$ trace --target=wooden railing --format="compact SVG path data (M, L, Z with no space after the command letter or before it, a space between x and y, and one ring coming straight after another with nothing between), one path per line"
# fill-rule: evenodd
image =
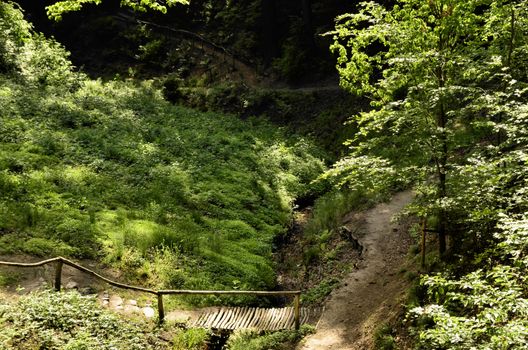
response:
M60 257L53 258L33 263L24 263L0 261L0 266L31 267L37 267L49 264L56 263L54 285L55 291L61 291L62 265L67 265L94 277L118 288L153 294L157 296L158 306L158 319L161 324L164 320L165 316L163 301L163 295L245 295L268 296L278 296L283 295L294 296L294 307L295 329L299 329L300 323L300 297L301 291L253 291L231 290L216 291L210 290L155 290L147 288L129 285L111 280L91 270L68 259Z

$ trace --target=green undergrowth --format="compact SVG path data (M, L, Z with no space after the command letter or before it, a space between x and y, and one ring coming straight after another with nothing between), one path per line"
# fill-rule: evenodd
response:
M260 334L258 332L247 330L238 331L231 335L226 345L226 349L231 350L290 350L295 349L300 340L307 335L314 333L314 329L312 326L304 325L297 331L293 330L287 330L270 333Z
M33 33L18 11L9 4L1 3L0 8L0 24L12 28L2 32L0 39L0 229L0 254L23 253L39 256L64 255L81 258L97 258L120 269L129 281L157 288L216 289L269 289L274 287L275 277L271 248L275 236L284 234L291 219L293 200L318 191L309 185L323 170L322 153L307 140L293 135L261 119L251 118L242 121L234 116L203 112L171 105L150 82L95 81L73 71L66 52L57 44ZM220 302L216 297L184 300L194 304ZM232 302L244 302L239 298L232 298Z
M244 118L254 115L267 117L276 124L285 126L302 135L311 135L320 147L324 149L335 158L348 150L343 144L347 139L353 136L357 129L355 123L345 123L349 116L369 107L367 101L355 97L342 91L336 86L318 88L294 89L275 89L251 87L235 83L222 83L209 86L197 86L195 81L185 81L172 74L161 78L164 89L164 95L172 102L203 110L234 114Z
M151 323L135 320L126 320L115 314L102 308L93 296L82 296L76 292L62 293L47 291L23 296L14 302L10 302L0 299L0 348L7 350L22 350L43 349L56 350L60 349L69 350L98 350L117 349L129 350L140 349L173 349L172 345L160 337L161 329L156 327Z

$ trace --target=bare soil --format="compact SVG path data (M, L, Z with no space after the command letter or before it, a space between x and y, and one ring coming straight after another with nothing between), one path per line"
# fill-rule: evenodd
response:
M393 216L401 211L412 199L413 195L411 191L407 191L396 194L389 203L380 204L364 213L365 223L365 235L361 238L361 242L364 247L363 258L358 265L358 269L351 272L343 280L341 286L333 291L325 304L325 309L317 326L316 334L308 337L298 346L298 350L313 350L318 349L333 350L365 350L374 348L374 332L379 326L396 318L401 311L401 304L405 296L409 283L403 275L403 269L406 264L406 258L411 241L407 233L408 224L392 222ZM349 225L353 218L349 217L345 219L345 225Z

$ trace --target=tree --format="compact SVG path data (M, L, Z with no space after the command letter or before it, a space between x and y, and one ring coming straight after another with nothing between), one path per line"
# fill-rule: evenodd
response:
M464 162L473 147L493 133L502 113L495 113L498 99L485 100L482 96L495 96L513 82L514 60L521 61L526 59L522 55L526 47L523 35L526 31L525 15L528 8L528 1L456 0L401 0L390 9L374 2L363 2L358 13L338 16L332 49L338 56L338 69L343 87L352 92L371 97L373 109L358 116L359 133L351 143L354 157L368 155L390 160L392 165L398 165L407 170L422 172L424 181L434 178L436 184L426 211L436 217L440 254L445 254L450 204L455 194L450 192L450 176L456 164ZM347 172L346 164L340 163L340 172Z
M78 11L86 4L93 4L97 5L101 4L103 0L62 0L46 7L48 17L57 21L62 19L62 15L67 12ZM167 11L167 7L173 6L179 4L189 4L189 0L121 0L121 5L132 8L136 11L140 11L155 10L164 13Z

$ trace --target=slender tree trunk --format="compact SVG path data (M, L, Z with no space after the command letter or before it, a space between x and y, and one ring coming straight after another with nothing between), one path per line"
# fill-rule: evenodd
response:
M312 6L312 0L302 0L302 9L303 27L304 35L307 47L310 50L315 50L316 45L314 39L313 20L312 9L311 4Z
M440 146L440 154L438 157L437 167L438 185L438 198L441 203L447 196L446 171L448 155L448 149L446 129L447 121L447 115L445 109L445 104L444 91L446 78L445 75L444 61L440 60L437 72L438 86L440 91L438 111L437 112L437 127L440 132L439 136ZM445 256L447 248L446 235L446 224L447 216L442 202L438 214L438 227L439 253L441 257ZM439 51L441 55L444 50L444 39L442 35L440 35L439 42Z
M512 3L511 7L510 28L510 36L508 42L507 50L506 59L505 65L511 70L512 66L512 56L514 47L515 33L515 20L516 22L515 13L515 9ZM500 146L505 138L504 132L500 127L497 133L497 146ZM501 114L499 114L497 120L498 123L501 124L502 120ZM506 90L506 83L504 90Z
M278 56L279 52L277 29L276 16L277 18L276 4L276 0L262 0L261 6L262 16L262 39L263 37L261 48L265 61L269 64L274 58Z
M441 128L440 136L441 150L441 154L439 158L438 175L438 187L439 199L441 202L447 197L446 182L446 172L448 148L447 145L447 138L445 129L447 120L443 102L441 100L438 118L438 127ZM445 255L447 249L446 238L446 223L447 217L444 209L440 208L438 215L438 227L439 249L440 256Z
M510 22L510 36L508 44L508 48L506 66L511 68L511 60L514 46L515 32L515 9L512 3Z

